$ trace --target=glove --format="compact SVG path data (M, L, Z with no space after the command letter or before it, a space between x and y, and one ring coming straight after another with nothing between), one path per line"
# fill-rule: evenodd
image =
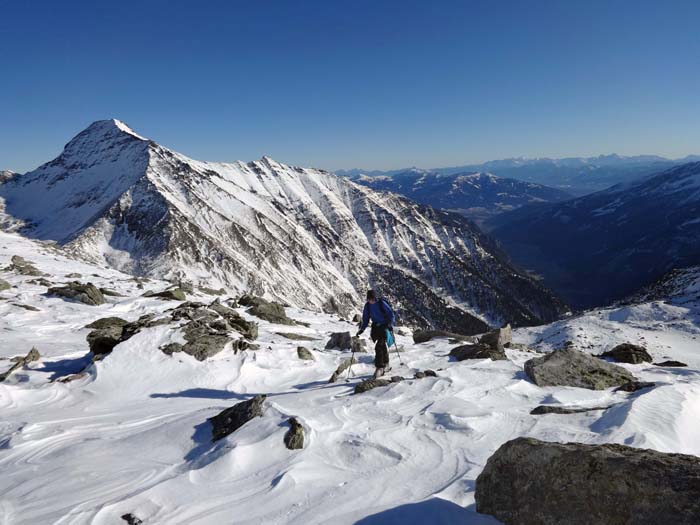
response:
M364 331L364 329L359 329L355 337L359 337Z

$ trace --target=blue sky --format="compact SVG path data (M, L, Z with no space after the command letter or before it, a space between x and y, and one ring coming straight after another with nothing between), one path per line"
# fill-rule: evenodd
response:
M442 1L303 1L190 1L162 0L105 2L0 0L0 166L24 172L58 155L64 144L93 120L116 117L142 134L194 158L209 160L252 160L267 154L282 162L333 169L356 167L384 169L408 166L432 167L454 165L514 156L559 156L651 153L677 157L700 151L700 2L696 1Z

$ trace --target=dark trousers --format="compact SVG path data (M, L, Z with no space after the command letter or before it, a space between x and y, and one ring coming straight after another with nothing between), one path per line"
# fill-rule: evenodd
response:
M370 336L375 343L375 359L374 363L376 368L385 368L389 363L389 355L386 337L386 330L384 325L372 325Z

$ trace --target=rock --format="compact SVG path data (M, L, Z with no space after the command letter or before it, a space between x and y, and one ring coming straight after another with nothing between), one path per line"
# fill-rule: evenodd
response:
M155 319L155 314L145 314L137 319L136 321L130 322L123 326L122 331L122 340L126 340L142 330L142 329L170 323L173 319L169 317L164 317L159 319Z
M508 359L502 346L500 349L480 343L468 344L459 346L452 349L449 355L460 361L471 359L481 359L504 360Z
M4 381L16 370L23 367L27 364L36 361L40 358L40 354L37 349L33 347L25 356L20 358L14 359L14 363L11 368L3 373L0 373L0 382Z
M512 340L512 331L509 323L505 327L489 332L481 336L478 342L484 345L492 346L492 348L499 349L510 347Z
M82 276L80 273L70 273L65 275L66 278L74 278L78 279L83 277Z
M225 295L227 291L223 288L218 289L218 290L210 288L200 286L199 285L198 290L208 295Z
M143 521L131 513L123 514L120 518L127 522L128 525L142 525Z
M298 324L297 322L287 317L284 307L279 303L269 302L266 301L255 304L248 309L248 313L254 316L275 324L292 325Z
M264 408L263 404L267 395L257 395L249 400L242 402L236 404L213 417L208 419L212 425L212 441L217 441L227 436L255 417L262 417Z
M352 318L352 322L355 323L361 323L362 321L362 316L359 314L355 314Z
M351 352L362 353L367 352L367 340L357 336L353 336L351 339Z
M196 358L197 360L202 361L221 352L224 348L232 339L226 334L226 330L201 321L191 321L183 327L184 337L187 342L182 348L182 351Z
M42 278L35 279L28 281L29 284L33 284L46 287L51 287L52 283L45 278L41 277Z
M0 279L0 292L3 291L7 290L11 288L11 284L8 282L2 279Z
M330 338L326 344L324 349L329 349L350 350L352 347L352 338L350 332L339 332L335 333L332 333Z
M40 277L44 274L36 268L33 264L22 257L16 255L11 257L11 263L6 269L6 270L15 272L22 275Z
M588 408L576 407L570 407L551 405L540 405L533 409L530 413L532 415L557 414L568 414L588 412L589 411L606 410L611 407L592 407Z
M123 325L115 325L113 326L94 330L89 333L86 337L90 350L95 355L101 355L110 353L122 340Z
M80 372L78 373L70 374L66 376L61 377L56 380L57 381L61 383L68 383L82 378L86 376L88 372Z
M40 309L33 306L20 303L12 303L12 305L29 311L40 311Z
M525 373L537 386L570 386L598 390L621 385L635 379L633 375L625 369L569 347L552 352L542 357L534 358L524 364Z
M73 281L64 286L54 287L48 287L47 294L75 300L79 301L85 304L95 306L103 304L106 302L103 295L98 288L91 283L84 284L76 281Z
M405 327L397 327L396 329L395 327L395 331L398 335L405 336L411 336L413 332L409 329Z
M653 382L633 381L625 383L619 387L614 390L615 392L620 391L631 392L635 392L642 389L654 387L657 384Z
M391 380L383 379L369 379L361 382L357 384L354 390L354 394L358 394L366 392L370 390L379 387L389 386L392 382Z
M184 292L179 288L170 288L172 289L167 289L160 292L154 292L150 291L143 294L144 297L151 297L166 300L186 301L186 296Z
M117 326L121 328L129 323L125 320L118 317L104 317L96 320L85 326L85 328L96 329L102 329L111 328Z
M597 357L610 358L618 362L637 364L645 362L651 362L652 358L644 347L628 343L622 343L612 349L601 354Z
M300 347L297 347L297 354L300 360L315 360L315 358L311 352L306 348L302 346L298 346Z
M634 448L615 444L595 445L545 442L529 438L517 438L504 444L489 458L483 471L477 478L475 496L477 512L492 515L506 524L531 525L556 524L579 525L602 524L611 525L634 524L696 524L700 515L700 458L690 455L672 454Z
M658 363L652 363L656 366L665 367L687 367L688 365L682 362L673 360L669 360Z
M440 330L416 330L413 334L413 340L415 344L423 343L429 341L434 338L450 338L458 341L469 342L475 342L475 337L462 335Z
M418 371L414 374L414 378L417 379L421 379L427 377L437 377L437 375L435 371L428 369L427 369L423 371Z
M254 322L245 320L240 314L231 308L223 305L217 300L208 307L217 313L227 321L233 329L237 331L246 338L250 340L255 340L258 336L258 324Z
M183 345L180 343L173 342L175 343L170 343L160 347L160 350L164 352L167 355L171 355L174 353L181 352L183 349Z
M336 382L343 372L348 369L351 365L356 363L355 359L351 357L343 361L337 368L335 372L334 372L329 380L329 383L333 383Z
M99 289L102 293L105 296L120 297L124 297L124 295L110 289L100 287Z
M302 334L286 332L276 332L276 334L291 340L308 341L313 341L317 339L317 338Z
M296 418L292 417L288 421L290 428L284 436L284 442L286 447L291 450L303 449L304 443L304 432L303 427Z
M396 383L400 382L404 380L404 378L400 376L393 376L390 378L390 382L392 383Z

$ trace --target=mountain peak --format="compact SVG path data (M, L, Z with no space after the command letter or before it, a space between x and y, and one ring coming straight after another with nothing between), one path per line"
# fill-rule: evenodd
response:
M123 134L127 134L140 140L149 140L138 134L122 121L117 119L111 118L113 119L100 120L96 121L91 124L82 132L75 138L77 138L85 134L90 135L111 136Z

